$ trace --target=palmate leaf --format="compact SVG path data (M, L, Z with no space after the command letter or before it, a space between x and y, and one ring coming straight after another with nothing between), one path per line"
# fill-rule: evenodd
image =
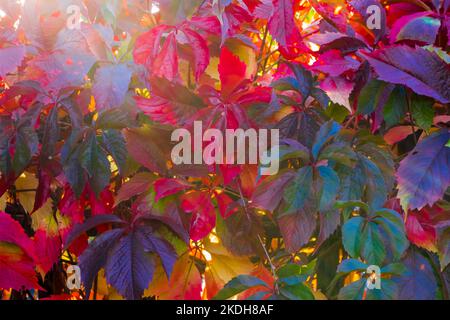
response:
M372 264L381 265L387 261L395 261L399 259L408 246L403 222L400 215L395 211L387 209L383 209L373 212L369 212L366 217L359 216L350 218L343 226L342 231L342 239L344 247L351 257L362 257L367 263Z
M120 238L110 249L106 264L106 277L108 282L113 286L124 296L128 299L134 300L139 299L144 291L148 286L152 279L155 268L155 262L152 256L144 252L144 244L142 241L147 238L142 236L139 231L130 233Z
M338 273L337 277L345 276L353 272L361 273L363 275L361 279L351 283L340 289L338 297L339 299L350 300L375 300L398 299L399 289L396 282L390 279L385 275L394 276L407 275L405 266L401 263L393 263L382 267L381 270L380 289L367 289L367 276L366 271L369 266L370 265L355 259L345 259L338 267Z
M97 237L83 253L80 257L80 267L82 271L82 280L87 290L88 296L94 279L100 269L104 267L108 283L115 287L119 293L128 299L140 299L144 291L149 285L153 277L156 262L153 255L154 253L160 258L166 274L169 279L174 265L177 258L177 254L171 244L164 239L157 235L149 225L141 224L131 226L126 224L124 228L117 228L103 233ZM74 234L68 237L73 240L81 232L101 223L110 222L119 222L123 224L125 222L115 219L111 216L105 219L95 217L88 221L82 226L77 227Z
M446 146L450 138L450 130L443 129L427 137L418 143L415 148L401 163L396 175L398 183L398 193L397 197L400 199L402 207L406 210L411 209L420 209L427 205L432 206L437 200L441 199L450 184L450 148Z

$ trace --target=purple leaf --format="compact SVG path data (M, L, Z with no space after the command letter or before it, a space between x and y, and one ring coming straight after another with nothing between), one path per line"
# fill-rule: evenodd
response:
M312 69L317 70L321 72L326 73L333 77L336 77L349 70L357 70L360 64L359 62L350 57L342 57L340 50L330 50L322 54L316 62L312 65Z
M347 35L342 33L336 32L327 32L325 33L318 33L308 37L308 41L318 44L320 48L319 52L325 52L332 49L337 49L345 53L356 51L357 49L367 47L367 45L361 40Z
M91 287L95 277L100 269L105 266L107 260L109 249L114 245L116 240L120 237L123 232L123 229L116 229L104 233L97 237L82 254L79 258L79 264L81 271L81 279L86 289L86 296L89 297Z
M439 19L432 17L433 13L431 12L420 12L405 16L403 16L394 22L389 36L391 44L403 40L410 40L423 42L429 44L434 44L437 35L441 24Z
M291 180L295 175L295 171L288 171L278 176L268 177L259 184L255 190L252 196L252 205L256 207L262 208L270 211L274 211L282 199L283 197L283 191L286 186Z
M93 86L93 93L96 103L97 109L100 110L109 109L121 106L124 101L130 83L132 71L126 64L119 64L117 65L109 65L100 67L95 74L95 80Z
M25 46L16 46L14 47L10 47L0 48L0 78L3 78L6 74L11 72L15 70L19 66L20 66L25 55Z
M448 103L450 100L450 92L448 89L450 86L450 65L448 65L434 53L418 47L414 48L400 45L377 50L371 53L361 53L368 61L378 74L380 80L398 84L406 85L418 94L429 96L443 103Z
M420 209L427 205L431 206L437 201L443 197L445 191L450 185L450 148L446 145L450 138L450 130L442 130L435 133L419 142L415 148L401 163L396 175L399 189L398 196L404 209Z
M119 293L127 299L135 300L140 299L144 291L149 285L153 277L155 266L154 258L149 254L145 252L143 244L140 238L136 232L131 232L120 239L110 250L105 269L107 282L116 288Z
M152 229L147 226L141 226L135 231L139 234L140 240L146 252L153 252L159 255L166 274L168 278L170 278L174 265L177 259L177 255L174 249L170 243L154 234Z
M308 201L303 208L292 214L284 215L278 219L279 226L285 242L286 249L290 252L296 252L301 248L307 243L308 243L316 227L316 222L315 209L313 205L312 206L312 201Z
M73 241L84 233L100 225L114 223L124 224L127 223L115 215L111 214L103 214L101 215L97 215L92 217L87 220L82 224L76 224L70 233L66 238L65 247L69 247Z
M290 41L295 35L298 31L294 21L294 16L292 2L291 0L273 0L273 4L274 8L272 16L269 20L268 25L269 31L282 47L287 47Z
M426 257L416 248L412 247L408 252L403 261L403 263L408 270L400 276L393 277L393 281L397 283L399 290L397 298L403 300L432 300L436 299L436 295L438 288L432 266Z

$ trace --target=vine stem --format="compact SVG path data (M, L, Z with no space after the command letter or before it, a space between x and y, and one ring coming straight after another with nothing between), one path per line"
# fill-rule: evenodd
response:
M257 233L257 237L262 247L269 264L274 278L275 282L274 288L276 293L279 294L279 290L277 282L276 268L275 267L268 251L264 244L264 243L259 233ZM250 222L250 217L248 212L247 203L243 195L240 183L240 179L238 183L237 183L239 191L240 197L243 203L243 207L247 217Z
M408 90L406 99L407 101L407 105L409 117L412 133L415 144L417 144L417 139L414 124L414 120L412 115L411 102L411 98L410 93Z

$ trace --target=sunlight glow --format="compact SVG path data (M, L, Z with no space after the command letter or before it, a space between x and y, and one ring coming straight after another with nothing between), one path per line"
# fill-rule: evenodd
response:
M159 12L160 11L159 4L155 3L152 3L151 12L151 14L155 14Z

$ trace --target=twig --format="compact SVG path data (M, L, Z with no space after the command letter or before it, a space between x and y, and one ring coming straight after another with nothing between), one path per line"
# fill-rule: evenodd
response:
M263 249L271 269L275 282L275 291L278 295L279 294L279 290L278 285L276 281L277 280L276 269L273 263L269 253L266 248L262 239L259 233L258 232L257 237ZM240 180L237 184L239 189L240 197L243 203L243 207L248 219L249 219L250 222L250 216L248 212L247 203L244 198L240 184Z

